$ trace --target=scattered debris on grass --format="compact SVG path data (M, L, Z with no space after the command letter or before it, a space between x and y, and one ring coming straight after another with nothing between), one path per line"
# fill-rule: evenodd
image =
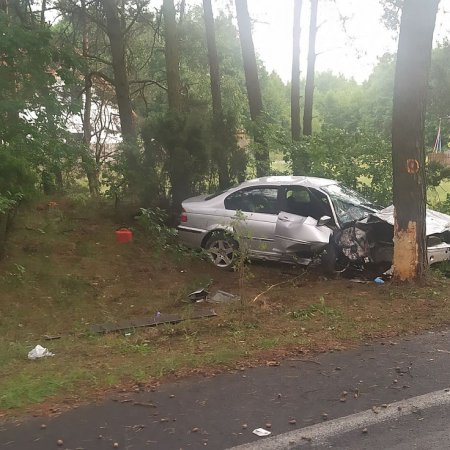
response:
M94 334L99 333L107 333L137 328L150 327L162 324L173 324L178 323L184 320L192 320L217 316L214 310L211 309L207 310L201 310L193 312L189 317L183 318L175 314L169 314L157 313L154 317L140 318L132 320L126 320L118 322L111 322L100 324L94 324L89 328L89 332Z
M41 346L42 345L38 345L28 353L28 359L33 360L41 358L46 357L54 356L54 354L48 350L48 349Z
M191 301L197 303L201 303L206 302L219 304L228 302L234 300L238 300L241 298L238 296L221 290L217 290L214 294L210 296L210 292L204 288L201 288L189 294L188 297Z
M209 293L205 288L201 288L197 290L190 293L188 296L189 299L194 302L204 301L208 297Z
M220 290L219 290L213 295L207 299L208 302L213 303L224 303L235 300L239 300L240 298L239 296Z

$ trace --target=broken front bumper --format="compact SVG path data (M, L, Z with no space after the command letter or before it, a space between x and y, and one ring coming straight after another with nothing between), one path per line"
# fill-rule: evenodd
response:
M450 244L444 242L433 246L429 246L427 250L428 262L430 265L434 263L450 260Z

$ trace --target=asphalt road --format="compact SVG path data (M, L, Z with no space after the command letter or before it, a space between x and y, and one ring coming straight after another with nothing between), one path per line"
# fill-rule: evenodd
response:
M393 449L400 450L413 448L450 449L448 414L450 407L450 393L444 390L450 386L450 333L446 331L374 343L349 351L322 354L313 360L287 360L279 366L254 368L208 378L192 378L160 387L156 392L122 393L100 404L77 408L54 418L34 418L21 424L0 424L0 449L17 450L45 450L56 448L85 450L114 448L114 442L122 449L177 449L201 448L224 449L245 445L255 449L275 448ZM252 431L259 427L270 429L272 436L265 438L255 436ZM405 401L400 411L396 402ZM57 440L62 440L64 445L57 447Z
M367 428L367 433L363 434L359 429L342 435L317 448L324 449L369 450L389 449L392 450L411 450L416 449L423 450L428 449L442 450L450 448L450 407L438 407L412 414L390 422L379 424L375 426Z

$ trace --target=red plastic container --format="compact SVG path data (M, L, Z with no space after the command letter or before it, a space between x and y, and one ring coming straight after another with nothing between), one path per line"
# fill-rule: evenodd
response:
M126 228L121 228L115 231L116 237L116 241L120 243L127 243L132 241L133 234L132 231Z

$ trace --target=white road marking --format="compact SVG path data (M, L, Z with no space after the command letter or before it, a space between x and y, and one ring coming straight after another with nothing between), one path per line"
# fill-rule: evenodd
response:
M394 403L388 404L386 408L379 407L354 414L292 431L268 438L263 439L250 443L237 446L228 450L282 450L296 448L303 445L311 445L323 444L329 439L357 429L362 429L366 427L387 421L393 420L434 407L441 406L450 405L450 389L446 389L433 392Z

